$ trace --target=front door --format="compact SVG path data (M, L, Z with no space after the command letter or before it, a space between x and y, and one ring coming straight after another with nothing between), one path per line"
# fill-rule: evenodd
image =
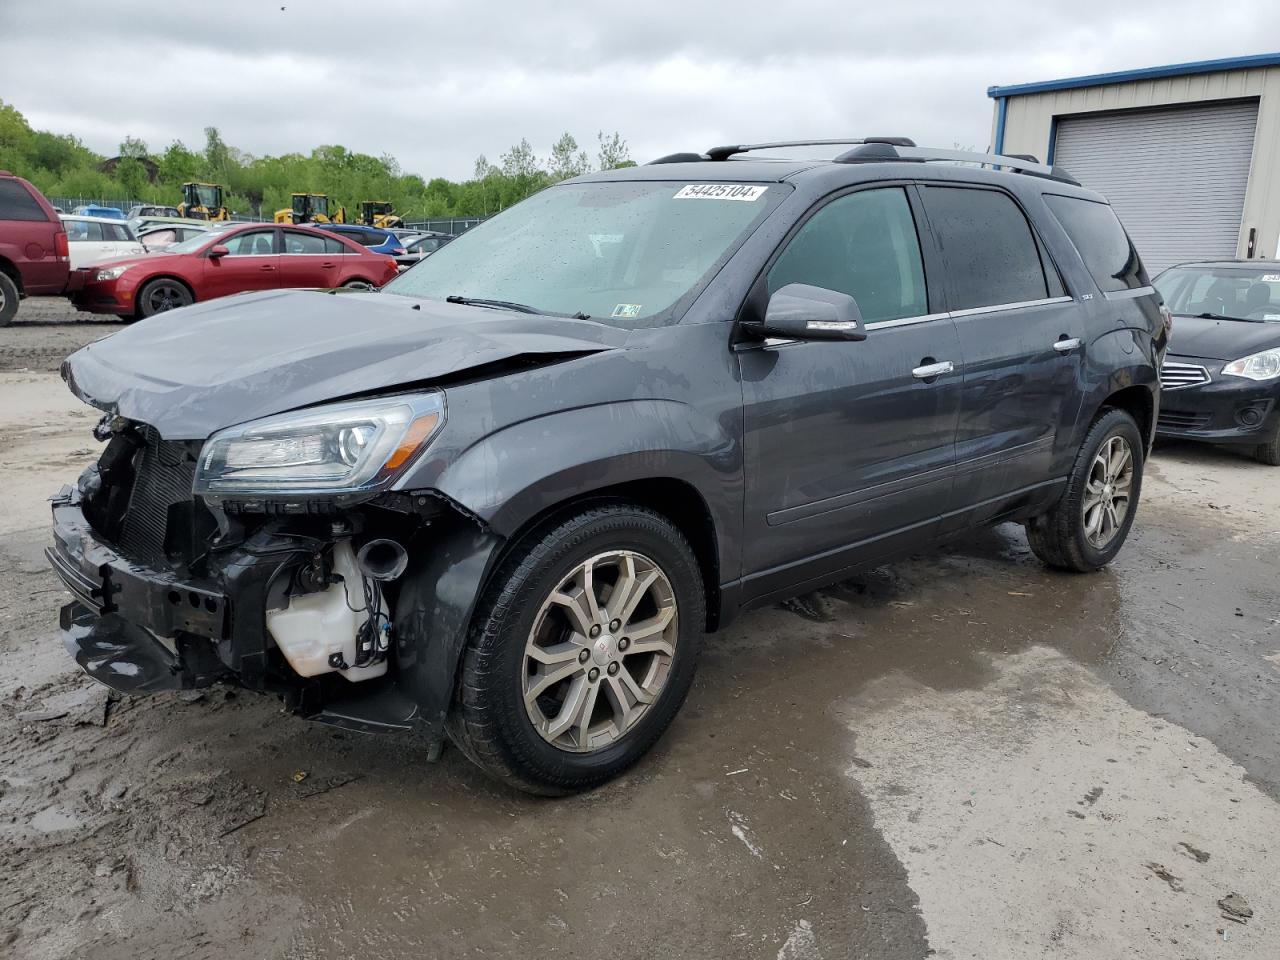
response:
M931 185L920 188L925 209L942 257L948 282L948 303L958 332L965 363L962 407L956 441L957 456L956 507L968 511L948 522L947 527L982 521L998 514L1010 496L1055 479L1069 470L1081 397L1086 332L1080 310L1066 294L1059 274L1018 203L1004 191L980 187Z
M277 231L273 227L240 232L221 241L229 251L227 255L217 258L206 258L203 273L204 282L199 295L201 299L210 299L242 292L276 288L280 286L279 272L279 256L275 249Z
M859 303L868 335L862 342L786 342L739 348L744 397L746 490L744 568L749 596L771 594L930 537L947 505L953 479L962 365L956 328L948 316L931 314L917 225L906 187L864 189L828 201L799 228L767 273L769 292L796 281L851 294Z

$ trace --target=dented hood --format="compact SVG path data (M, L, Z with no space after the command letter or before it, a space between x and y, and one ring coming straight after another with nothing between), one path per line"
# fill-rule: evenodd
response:
M78 397L103 410L152 425L166 439L203 439L223 427L327 401L415 384L425 385L506 361L583 355L621 346L627 331L588 321L526 314L376 293L329 293L314 291L274 291L217 300L154 316L74 352L62 365L63 376Z

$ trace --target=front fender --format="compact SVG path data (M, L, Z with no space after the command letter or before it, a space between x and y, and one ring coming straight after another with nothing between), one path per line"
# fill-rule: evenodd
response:
M709 417L687 404L665 399L639 399L560 411L518 423L489 435L462 453L439 475L433 486L484 521L500 536L509 537L548 508L591 492L635 481L671 478L695 487L709 507L717 533L721 572L737 569L726 554L741 522L743 483L741 450L730 425Z

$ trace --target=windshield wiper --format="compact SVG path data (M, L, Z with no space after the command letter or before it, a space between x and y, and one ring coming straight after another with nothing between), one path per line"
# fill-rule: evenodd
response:
M459 295L449 295L444 299L449 303L476 306L499 309L504 309L527 314L550 316L566 316L566 315L543 310L529 305L511 301L492 299L467 297ZM580 311L567 316L571 319L584 320L590 319L589 315Z
M459 295L449 295L444 299L449 303L485 307L499 309L505 309L528 314L544 315L546 311L543 311L530 305L504 300L466 297Z
M1196 318L1222 320L1248 322L1253 322L1246 318L1237 317L1207 312L1195 314Z

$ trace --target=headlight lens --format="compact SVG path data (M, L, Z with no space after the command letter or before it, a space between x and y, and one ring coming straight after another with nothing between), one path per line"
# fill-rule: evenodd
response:
M210 496L253 496L351 493L378 487L399 473L428 444L445 420L444 394L435 391L410 396L351 402L270 417L223 430L209 439L202 449L193 487L195 493Z
M1269 380L1280 377L1280 348L1274 348L1233 361L1225 365L1221 374L1242 377L1257 381Z
M107 281L114 280L120 277L125 271L129 269L130 265L126 264L99 269L95 273L93 278L97 281Z

